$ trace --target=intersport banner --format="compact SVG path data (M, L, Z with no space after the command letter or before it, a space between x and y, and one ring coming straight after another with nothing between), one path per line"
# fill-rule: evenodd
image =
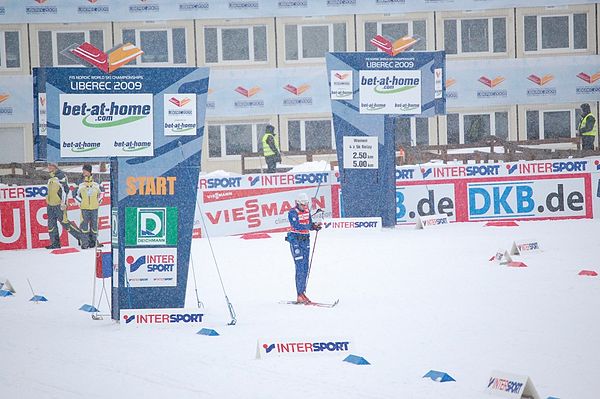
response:
M395 179L396 191L396 224L415 224L418 217L446 214L450 222L477 222L493 220L556 220L574 218L598 218L600 214L600 157L579 159L461 165L433 164L397 167ZM344 216L340 209L340 190L338 171L321 171L280 174L260 174L237 176L222 176L204 175L199 178L194 220L195 237L239 235L249 233L284 231L289 227L287 214L299 192L305 192L311 199L311 210L324 209L314 217L327 220ZM45 186L2 186L0 190L0 250L40 248L48 244L46 216ZM100 241L107 242L110 227L109 210L109 197L105 194L99 214ZM71 221L79 221L79 210L71 200L68 213ZM70 239L64 231L61 236L64 245ZM108 193L108 183L103 183L104 191Z
M417 217L446 214L450 222L476 222L494 220L556 220L572 218L597 218L600 213L600 158L459 165L433 164L397 167L395 180L396 204L396 224L416 224ZM201 176L199 181L198 200L194 225L196 236L221 236L284 230L288 228L287 211L294 206L294 200L300 191L312 198L312 212L323 207L325 219L344 217L340 204L341 197L338 171L287 174L230 176L222 177Z
M295 200L302 191L311 199L311 213L321 208L324 213L319 213L319 217L339 217L339 185L337 172L322 171L282 174L259 174L230 177L201 176L199 180L198 201L194 222L195 236L223 236L259 232L286 230L289 226L287 214L290 209L295 206Z
M408 224L415 223L418 217L446 214L450 222L463 222L497 220L556 220L572 218L597 218L600 211L600 158L595 158L517 162L498 164L448 165L429 165L399 167L396 171L396 216L397 224Z
M50 244L47 226L46 199L47 191L47 185L30 185L26 186L0 186L0 250L33 249L42 248ZM108 182L102 182L101 186L103 193L98 213L98 240L103 243L109 242L110 236L110 195ZM80 222L80 209L73 198L69 198L67 214L70 221L78 226ZM75 240L59 223L60 239L63 246L77 246Z

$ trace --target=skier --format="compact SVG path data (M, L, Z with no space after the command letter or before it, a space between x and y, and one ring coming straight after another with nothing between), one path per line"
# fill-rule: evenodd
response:
M46 198L47 204L47 223L50 240L50 245L45 249L54 249L61 248L60 238L58 230L58 222L60 222L67 231L79 241L79 230L69 222L67 215L67 196L70 190L67 177L62 170L58 169L58 164L54 162L48 162L48 170L50 177L47 184L47 194Z
M296 271L295 276L298 303L309 303L311 302L305 293L307 284L310 252L310 230L314 230L319 231L322 227L322 223L313 223L309 205L309 197L304 193L300 193L295 201L296 206L288 212L288 219L290 223L290 230L287 234L286 239L289 242L292 255L294 259Z
M81 242L81 248L84 249L100 246L97 241L98 227L98 210L100 202L101 190L99 184L93 181L92 168L91 164L84 164L82 170L84 180L78 187L76 195L76 200L80 203L81 215L81 222L80 226L81 234L80 238Z

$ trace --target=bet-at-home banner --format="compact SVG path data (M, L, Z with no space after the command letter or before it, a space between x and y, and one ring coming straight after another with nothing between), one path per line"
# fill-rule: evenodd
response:
M414 52L391 55L383 53L330 53L326 56L332 112L340 174L342 212L347 217L382 217L383 227L395 226L395 132L398 118L427 117L445 113L445 52Z
M184 304L199 171L209 77L208 68L122 68L110 74L91 68L42 68L34 70L35 96L45 93L47 105L47 135L38 155L51 161L95 161L111 159L111 209L113 269L112 318L118 320L120 309L182 308Z

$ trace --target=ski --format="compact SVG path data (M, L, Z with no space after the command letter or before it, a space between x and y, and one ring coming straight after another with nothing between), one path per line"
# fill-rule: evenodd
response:
M299 305L312 306L330 308L334 307L339 303L339 299L332 303L311 302L303 303L305 302L291 301L281 301L278 303L283 304L288 304Z

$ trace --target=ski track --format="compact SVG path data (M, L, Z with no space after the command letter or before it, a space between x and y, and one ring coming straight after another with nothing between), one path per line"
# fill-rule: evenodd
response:
M421 231L405 226L379 232L322 231L319 235L309 281L308 296L318 302L341 301L336 307L282 306L278 301L294 297L294 265L282 233L271 234L272 239L244 240L237 237L214 237L211 241L227 293L237 313L237 326L225 326L231 320L207 240L194 240L192 245L198 294L204 305L204 327L217 329L219 337L196 336L197 328L191 326L130 328L108 319L93 321L88 314L77 310L83 303L91 303L94 251L55 256L44 250L0 252L0 275L8 278L18 291L14 297L0 299L0 377L3 397L34 398L170 397L185 398L351 398L480 399L493 368L531 377L541 397L596 399L600 384L593 371L598 369L600 324L596 309L600 308L600 277L578 277L579 269L600 270L600 224L596 219L554 222L521 222L519 227L487 228L478 223L456 224ZM340 361L345 355L255 360L257 340L320 339L349 339L354 345L352 353L367 358L371 366L357 366ZM528 268L510 268L487 261L499 249L508 249L514 240L527 238L539 240L543 251L518 257ZM421 377L430 369L448 372L458 382L441 384ZM191 270L186 299L189 309L197 305ZM37 294L45 295L50 302L31 304L28 278Z

